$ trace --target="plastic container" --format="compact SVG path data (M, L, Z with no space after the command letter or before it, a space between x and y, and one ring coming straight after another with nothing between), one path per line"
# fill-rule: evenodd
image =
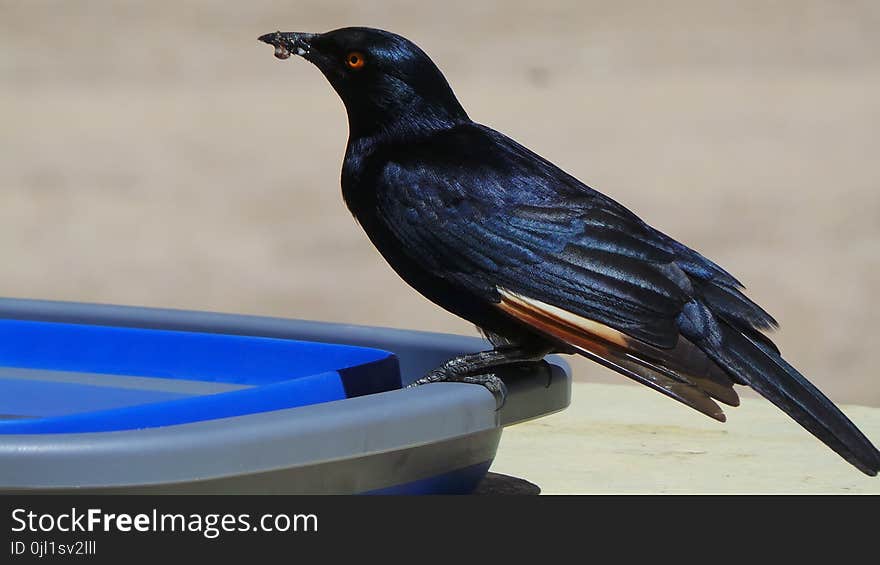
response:
M500 373L510 389L506 405L498 411L491 393L477 385L441 383L410 389L399 388L455 355L489 347L483 340L459 336L273 318L86 304L0 299L0 492L251 493L465 493L473 490L491 465L504 426L564 409L569 403L570 377L565 364L556 358L539 367L509 369Z

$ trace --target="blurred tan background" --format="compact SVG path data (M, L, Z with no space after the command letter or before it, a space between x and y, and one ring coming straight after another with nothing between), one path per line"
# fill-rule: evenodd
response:
M282 64L255 37L274 30L324 31L349 24L391 29L414 40L437 61L473 118L509 134L731 270L784 326L776 337L785 354L836 401L880 406L880 382L874 356L880 344L880 170L880 2L783 2L582 2L463 2L185 1L119 2L0 0L0 295L250 313L474 334L473 327L427 302L396 278L344 209L339 191L339 170L347 133L343 107L318 71L295 57ZM586 361L576 361L578 378L622 382L626 380Z

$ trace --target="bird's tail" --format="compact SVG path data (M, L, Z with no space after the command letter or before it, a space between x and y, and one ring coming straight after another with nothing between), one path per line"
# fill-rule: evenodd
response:
M830 400L793 367L785 361L777 351L761 340L752 338L723 321L719 321L720 340L705 341L698 344L706 354L736 380L751 387L778 407L846 460L863 472L875 477L880 471L880 452Z

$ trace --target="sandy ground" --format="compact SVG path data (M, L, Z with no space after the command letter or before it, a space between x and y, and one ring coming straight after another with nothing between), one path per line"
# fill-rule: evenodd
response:
M775 493L880 494L880 480L861 473L775 408L759 399L747 397L736 411L728 411L729 420L723 425L692 411L681 410L672 403L655 403L650 391L628 386L578 382L573 384L574 403L563 412L505 429L492 470L496 475L488 477L479 492L522 494L640 493L703 494ZM870 438L880 437L880 407L842 406L843 410Z
M299 60L276 61L255 36L276 29L322 31L346 25L370 25L394 30L415 40L439 63L472 117L509 134L625 204L657 226L717 260L745 282L753 296L783 323L777 339L788 358L839 402L880 405L880 383L873 357L880 340L876 294L880 286L880 40L880 5L876 2L500 2L255 1L247 2L64 2L0 0L0 258L0 295L239 312L467 333L474 328L428 303L395 277L346 212L339 196L339 168L347 132L343 108L318 71ZM621 382L621 378L584 360L574 366L579 379Z

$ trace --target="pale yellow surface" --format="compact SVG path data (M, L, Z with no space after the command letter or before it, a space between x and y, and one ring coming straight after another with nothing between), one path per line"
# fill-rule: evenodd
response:
M741 407L727 409L728 423L720 424L646 389L619 385L574 383L572 405L561 413L505 429L492 471L525 479L538 485L545 494L611 493L880 493L880 478L864 476L762 398L744 398ZM844 411L874 443L880 441L880 409L860 406L843 406Z

